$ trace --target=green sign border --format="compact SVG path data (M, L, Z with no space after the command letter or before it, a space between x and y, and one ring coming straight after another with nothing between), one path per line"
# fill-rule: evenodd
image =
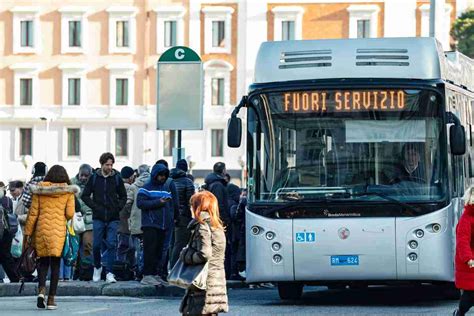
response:
M174 46L165 51L160 57L158 61L159 62L174 62L178 63L183 62L201 62L201 58L199 56L195 51L188 47L182 46ZM177 59L175 55L175 53L177 49L183 49L184 51L184 58L182 59Z

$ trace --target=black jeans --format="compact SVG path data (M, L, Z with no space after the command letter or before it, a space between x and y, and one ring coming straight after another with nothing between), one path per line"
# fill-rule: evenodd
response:
M0 241L0 264L2 265L4 270L10 281L15 283L19 281L19 277L16 271L15 267L15 263L13 258L11 254L11 247L13 238L9 233L5 233L3 237Z
M39 284L40 288L46 286L46 280L48 272L49 266L51 269L49 295L50 295L55 297L59 279L60 265L61 257L42 257L39 260L38 274Z
M182 249L188 244L191 235L191 231L185 226L176 226L174 230L175 241L173 246L172 257L171 255L170 265L171 269L173 268L175 264L178 260Z
M463 290L460 298L459 307L459 314L457 314L462 316L465 315L474 304L474 291L469 291Z
M158 266L162 256L163 248L164 243L166 235L166 231L161 229L150 227L143 227L143 237L144 259L144 271L143 273L145 276L150 275L156 275L158 271Z

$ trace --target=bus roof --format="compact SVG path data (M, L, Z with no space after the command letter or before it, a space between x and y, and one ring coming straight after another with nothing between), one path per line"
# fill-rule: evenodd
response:
M258 53L255 70L255 83L265 83L320 79L367 78L420 79L441 79L452 83L458 86L474 91L474 61L458 52L444 52L440 43L433 38L375 38L371 39L307 40L263 42Z

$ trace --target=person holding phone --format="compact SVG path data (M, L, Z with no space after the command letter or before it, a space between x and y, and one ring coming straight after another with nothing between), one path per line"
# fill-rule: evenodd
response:
M458 316L464 316L474 304L474 246L474 235L474 187L469 187L465 193L464 198L465 205L464 210L459 220L456 231L456 245L455 268L455 283L457 288L462 290L462 292L459 303L459 308L454 311L453 315Z
M163 279L158 275L158 267L163 256L163 248L165 247L166 237L173 229L175 216L179 213L179 204L175 184L169 176L170 172L164 164L156 164L152 169L150 180L143 187L138 190L137 199L137 207L141 209L142 222L141 227L143 231L144 265L143 278L141 282L144 285L160 285L165 283Z

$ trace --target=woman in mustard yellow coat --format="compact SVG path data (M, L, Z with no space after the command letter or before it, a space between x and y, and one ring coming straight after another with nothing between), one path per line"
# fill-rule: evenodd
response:
M54 299L58 283L61 257L65 241L66 231L66 221L73 218L75 210L75 202L74 195L80 191L79 187L70 184L69 176L62 166L56 165L51 168L42 182L35 186L31 186L32 195L32 202L26 222L24 234L27 241L32 243L39 258L38 274L39 282L39 292L37 302L37 308L57 309ZM47 303L45 306L46 280L49 267L51 267L51 280Z

